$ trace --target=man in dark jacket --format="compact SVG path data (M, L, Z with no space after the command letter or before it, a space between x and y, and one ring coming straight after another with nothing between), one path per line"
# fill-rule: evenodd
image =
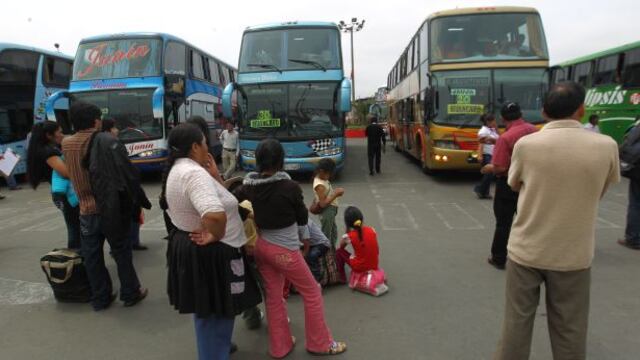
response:
M374 174L373 170L374 162L375 160L375 169L376 173L380 173L381 153L386 145L386 136L384 131L381 126L377 123L378 119L375 116L371 118L371 124L367 126L365 132L367 139L367 151L369 170L369 176Z
M138 190L130 184L133 176L124 146L113 137L105 133L97 134L101 124L101 110L94 105L75 101L69 110L76 134L63 140L62 148L71 181L80 201L81 251L92 291L91 303L95 311L107 309L116 298L110 276L104 262L103 249L105 238L109 242L112 255L117 265L121 287L120 298L126 306L133 306L145 298L149 291L141 286L132 261L132 249L127 237L133 209L131 204L138 200Z
M617 240L619 244L635 250L640 250L640 116L634 127L628 133L620 149L622 175L629 178L629 187L627 219L624 238Z

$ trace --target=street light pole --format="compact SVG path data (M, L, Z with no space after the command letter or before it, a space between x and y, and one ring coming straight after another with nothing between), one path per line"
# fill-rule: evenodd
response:
M365 22L364 18L361 22L358 22L357 18L352 18L350 23L345 23L344 21L340 21L338 26L340 30L346 33L350 33L351 47L351 71L352 93L352 102L355 102L355 80L354 57L353 33L362 30Z

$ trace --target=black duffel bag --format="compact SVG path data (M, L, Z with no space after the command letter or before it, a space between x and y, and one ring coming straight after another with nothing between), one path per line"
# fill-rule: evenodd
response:
M82 257L74 250L70 249L55 249L42 257L40 263L49 283L51 286L56 300L62 302L89 302L91 297L91 290L86 271L84 266Z

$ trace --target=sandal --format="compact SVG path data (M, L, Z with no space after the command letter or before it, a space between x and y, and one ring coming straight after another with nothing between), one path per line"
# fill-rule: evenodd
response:
M347 349L347 347L346 343L342 342L333 341L329 349L323 352L318 352L308 351L310 354L315 355L323 356L326 355L336 355L344 353Z

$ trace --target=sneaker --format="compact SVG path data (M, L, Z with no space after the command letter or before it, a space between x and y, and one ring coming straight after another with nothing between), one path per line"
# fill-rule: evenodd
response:
M148 250L148 247L143 245L137 244L139 245L134 245L132 248L132 250L137 251L141 251Z
M117 298L117 294L118 293L114 292L113 293L112 292L108 301L105 305L99 306L94 306L94 311L99 312L97 311L102 311L108 309L115 300Z
M0 200L7 198L6 197L5 195L4 197L4 195L0 193Z

